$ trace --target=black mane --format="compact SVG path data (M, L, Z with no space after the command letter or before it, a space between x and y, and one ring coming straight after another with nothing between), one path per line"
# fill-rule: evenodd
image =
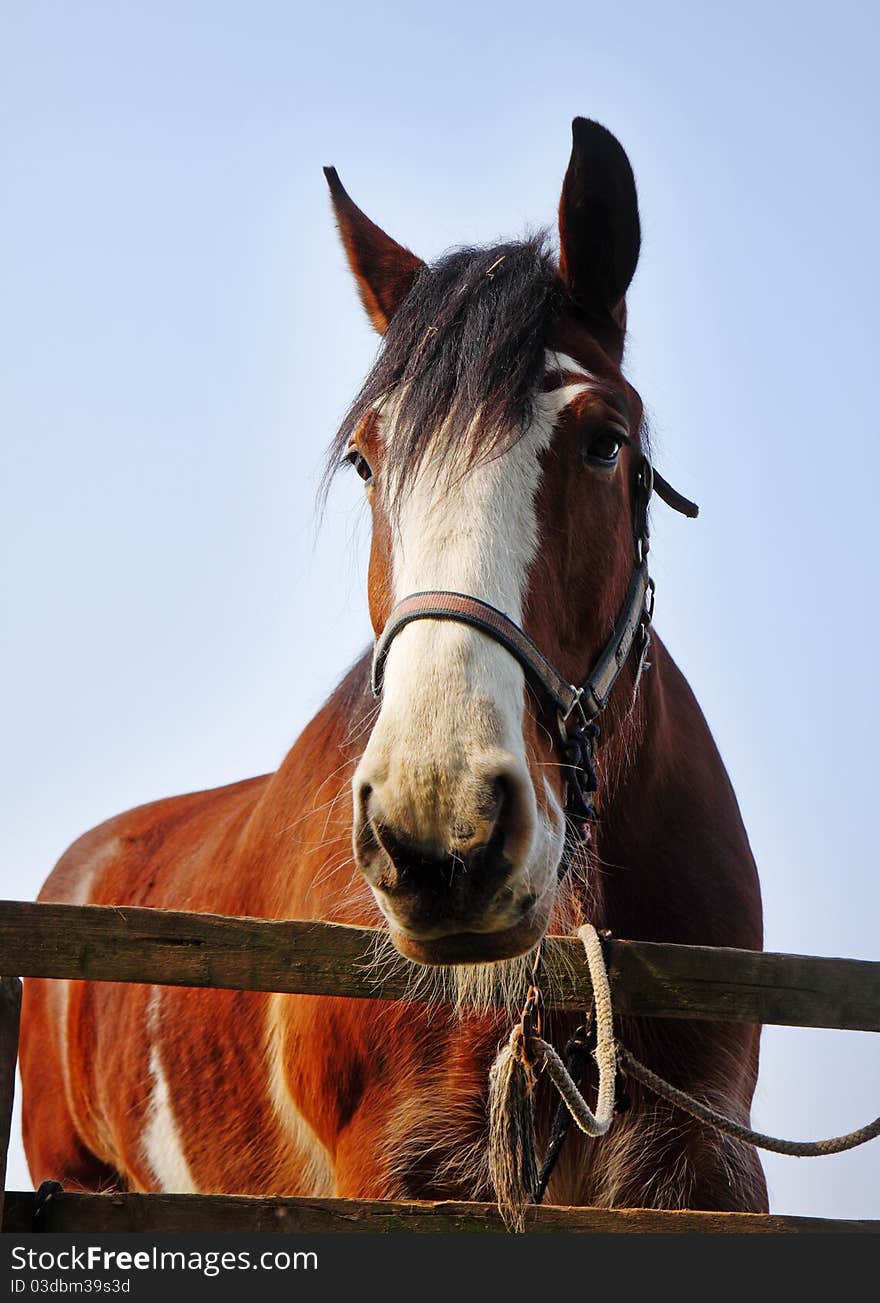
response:
M544 235L518 242L456 250L424 269L388 327L377 359L330 445L327 481L343 460L351 435L369 410L386 397L395 397L394 465L385 464L385 484L393 497L405 478L416 472L441 425L446 442L458 445L455 462L459 468L505 450L521 435L531 417L531 403L543 371L546 342L566 298Z

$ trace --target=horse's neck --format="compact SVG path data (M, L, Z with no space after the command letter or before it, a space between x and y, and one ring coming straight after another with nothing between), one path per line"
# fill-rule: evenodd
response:
M603 924L622 937L757 947L761 945L761 910L755 865L734 792L708 725L690 687L660 640L652 644L652 665L639 686L639 725L621 739L612 759L614 769L608 800L603 806L596 842L595 886Z

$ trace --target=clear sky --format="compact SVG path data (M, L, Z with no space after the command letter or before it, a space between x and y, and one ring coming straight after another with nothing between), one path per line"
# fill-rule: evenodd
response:
M552 223L575 113L603 120L630 151L640 191L645 244L630 302L629 372L651 411L660 468L703 508L696 524L657 509L653 553L659 628L698 693L735 783L762 875L770 949L878 959L876 596L878 207L878 10L866 4L557 3L302 5L279 2L30 3L0 7L0 427L3 439L3 831L0 894L30 899L68 842L104 817L149 799L271 770L369 635L364 596L366 524L354 475L336 489L320 530L313 503L323 449L375 351L336 242L320 165L333 162L358 203L395 235L428 259L456 244L513 235ZM880 1046L868 1034L768 1030L754 1121L775 1134L811 1139L852 1129L880 1112ZM776 1211L880 1217L880 1142L839 1158L765 1160ZM22 1155L14 1150L9 1183L27 1185Z

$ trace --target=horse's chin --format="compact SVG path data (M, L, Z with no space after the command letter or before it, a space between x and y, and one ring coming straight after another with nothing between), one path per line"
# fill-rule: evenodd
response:
M548 925L553 893L548 891L549 901L541 900L529 914L511 927L493 931L452 932L444 935L421 938L401 931L389 924L390 936L397 950L409 961L428 966L472 965L513 959L529 952L539 943Z

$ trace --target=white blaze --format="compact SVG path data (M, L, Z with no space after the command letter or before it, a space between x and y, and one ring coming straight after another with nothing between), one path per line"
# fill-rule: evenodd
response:
M518 661L497 642L460 622L416 619L402 629L392 643L384 669L382 708L354 782L371 786L390 824L442 845L454 845L456 824L476 808L480 787L504 774L518 792L517 834L507 847L515 867L512 884L542 895L554 880L564 834L563 812L546 781L541 784L542 810L528 773L523 727L524 673ZM468 467L440 430L421 467L404 490L392 529L391 559L394 601L425 590L455 591L489 602L521 627L529 572L541 542L536 502L542 475L542 455L549 451L559 414L593 379L567 355L547 354L547 373L563 375L561 387L536 395L531 425L510 448ZM510 924L517 891L509 890L492 908L484 924L499 927ZM393 404L383 411L383 434L393 462L395 433Z
M487 601L521 626L528 573L540 545L536 501L541 475L540 455L549 449L559 415L593 378L569 355L547 352L547 373L575 374L583 379L537 396L531 426L511 448L470 468L458 468L440 436L434 458L429 457L401 503L392 549L394 601L398 602L412 593L430 589L455 591ZM463 670L468 691L493 703L506 720L505 744L522 750L522 668L510 653L481 633L452 621L413 621L397 635L390 648L384 674L383 711L443 711L445 686L460 694ZM388 413L386 436L390 449L394 439L393 411Z
M456 465L444 464L438 475L436 462L429 457L403 499L394 532L392 556L394 601L425 589L442 589L474 596L496 607L521 625L526 575L539 547L535 500L540 474L539 455L549 447L553 427L539 419L509 452L457 473ZM513 747L521 730L523 671L513 656L484 635L452 621L413 621L393 641L385 668L383 711L389 719L399 713L429 715L434 729L447 708L464 693L493 706L505 723L502 745Z

